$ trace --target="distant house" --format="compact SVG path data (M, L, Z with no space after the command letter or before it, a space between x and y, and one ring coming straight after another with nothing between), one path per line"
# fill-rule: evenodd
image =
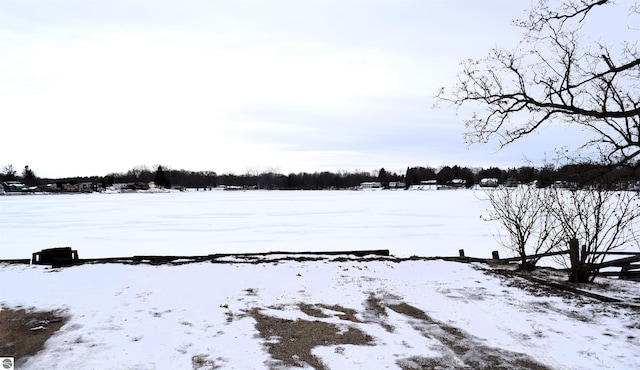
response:
M93 184L90 182L82 182L78 184L78 191L84 193L89 193L93 191Z
M496 178L482 178L479 183L480 187L484 187L493 188L498 187L499 183L498 179Z
M420 190L437 190L438 188L437 180L433 179L429 180L421 181L420 184Z
M122 188L126 187L126 184L124 183L113 183L111 187L110 188L114 190L112 191L120 192Z
M421 181L419 185L413 185L409 187L409 190L437 190L438 186L437 184L437 180L433 179L435 180L429 180Z
M392 189L402 189L406 187L406 184L403 182L389 182L389 188Z
M359 190L378 190L382 189L382 184L379 182L362 182L359 187Z
M246 190L245 187L241 186L233 185L224 185L224 190L229 191L239 191Z
M78 184L69 183L65 183L63 184L62 185L62 190L65 192L78 192Z
M149 189L149 185L148 183L138 182L130 182L128 183L114 183L112 187L116 192L125 193L131 193L136 192L140 190L144 191Z
M26 185L17 181L8 181L6 182L2 182L2 186L7 193L17 192L21 192L26 190Z
M450 185L456 188L462 187L466 186L466 182L467 183L465 179L452 179L449 185Z
M57 183L49 183L44 186L44 190L47 192L59 192L60 190Z

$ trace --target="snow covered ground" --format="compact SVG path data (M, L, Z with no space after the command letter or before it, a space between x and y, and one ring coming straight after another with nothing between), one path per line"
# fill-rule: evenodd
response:
M175 266L103 264L57 269L24 265L5 265L0 268L1 304L6 308L36 308L42 310L59 310L70 319L47 343L45 350L21 364L20 369L260 369L302 366L332 369L367 369L474 368L540 369L542 365L552 369L634 369L640 364L640 315L638 309L545 291L525 290L498 276L486 273L489 267L442 261L372 261L364 262L328 257L324 260L217 264L208 262ZM617 282L623 284L617 292L631 301L638 301L637 283Z
M169 265L90 264L58 269L42 266L0 264L0 304L3 309L21 308L58 311L68 319L59 331L49 339L44 350L20 364L19 369L274 369L298 367L337 369L503 368L508 369L634 369L640 364L640 291L638 283L603 279L594 288L598 293L620 298L625 304L607 303L538 286L518 277L506 277L489 266L432 260L361 259L332 256L272 260L271 256L256 260L231 256L220 261ZM437 192L243 192L4 197L0 199L1 229L0 258L28 258L32 252L45 248L67 245L79 250L80 258L143 255L196 255L233 252L369 249L387 248L396 256L456 255L461 247L474 256L488 256L496 247L488 224L478 219L485 206L472 191Z

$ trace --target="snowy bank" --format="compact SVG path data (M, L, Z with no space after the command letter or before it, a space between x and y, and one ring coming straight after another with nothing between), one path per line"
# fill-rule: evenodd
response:
M440 261L373 261L328 257L322 260L239 263L199 263L161 266L110 264L85 265L59 269L25 265L0 265L1 304L4 309L21 307L62 312L68 319L60 330L47 342L44 350L20 364L20 369L211 369L215 368L244 369L288 368L297 366L333 369L368 369L379 368L414 369L437 366L443 368L582 369L636 368L640 360L640 316L637 307L600 302L591 298L558 293L533 285L526 280L492 273L488 266ZM604 279L600 286L630 302L639 303L637 283Z

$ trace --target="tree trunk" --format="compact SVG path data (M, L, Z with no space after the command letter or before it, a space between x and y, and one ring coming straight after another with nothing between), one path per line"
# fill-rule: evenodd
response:
M571 264L569 279L570 282L579 283L586 283L590 282L589 277L589 272L586 267L586 265L583 261L584 257L586 257L586 252L584 249L582 259L580 253L579 244L577 239L574 238L569 241L570 258Z

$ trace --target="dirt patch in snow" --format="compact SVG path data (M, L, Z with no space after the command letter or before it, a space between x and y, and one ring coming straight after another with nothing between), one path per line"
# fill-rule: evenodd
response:
M35 311L23 309L10 309L3 306L0 311L0 356L13 357L19 365L25 358L34 355L44 348L45 342L57 331L64 325L66 317L59 312L51 311Z
M274 317L262 314L259 309L254 309L249 312L250 316L256 320L256 328L259 332L261 337L265 339L268 352L276 361L288 366L302 367L306 364L316 369L327 369L326 365L318 358L311 353L312 349L317 346L324 346L345 344L364 345L373 345L373 338L355 327L344 328L337 325L316 320L312 321L299 319L291 320ZM318 313L320 309L314 308L313 312Z
M372 293L363 304L363 310L358 310L335 305L301 303L296 306L267 307L270 311L277 310L290 311L296 308L308 316L319 319L314 321L301 319L292 320L271 316L264 313L264 309L254 308L245 313L256 321L255 326L268 352L273 358L270 368L310 366L315 369L328 369L327 365L312 353L315 346L336 346L336 352L344 345L375 346L375 339L366 332L367 325L379 325L390 333L395 330L394 326L387 322L390 311L403 315L412 328L421 335L434 340L434 348L425 349L425 352L437 352L439 356L415 356L398 360L397 365L404 370L415 369L455 369L462 368L485 369L515 369L546 370L550 368L538 363L526 354L486 346L482 341L461 329L434 319L425 312L405 302L401 298L389 294L378 296ZM336 324L328 321L337 319L345 324Z
M426 337L434 338L441 343L440 353L442 353L442 357L431 358L423 357L414 357L401 360L397 364L403 369L454 369L461 368L484 369L518 369L545 370L550 368L536 362L524 354L486 346L479 340L459 329L433 319L423 311L406 303L396 303L386 305L389 309L409 317L412 327Z
M600 279L593 283L572 283L567 281L566 272L545 268L540 268L532 272L525 272L503 268L485 269L486 274L498 277L504 285L521 289L534 296L543 297L554 296L580 303L599 301L634 310L640 311L640 296L638 296L638 282L607 279ZM617 283L612 286L612 282Z
M192 357L192 366L194 370L208 370L219 369L220 367L214 360L210 359L208 355L197 355Z

